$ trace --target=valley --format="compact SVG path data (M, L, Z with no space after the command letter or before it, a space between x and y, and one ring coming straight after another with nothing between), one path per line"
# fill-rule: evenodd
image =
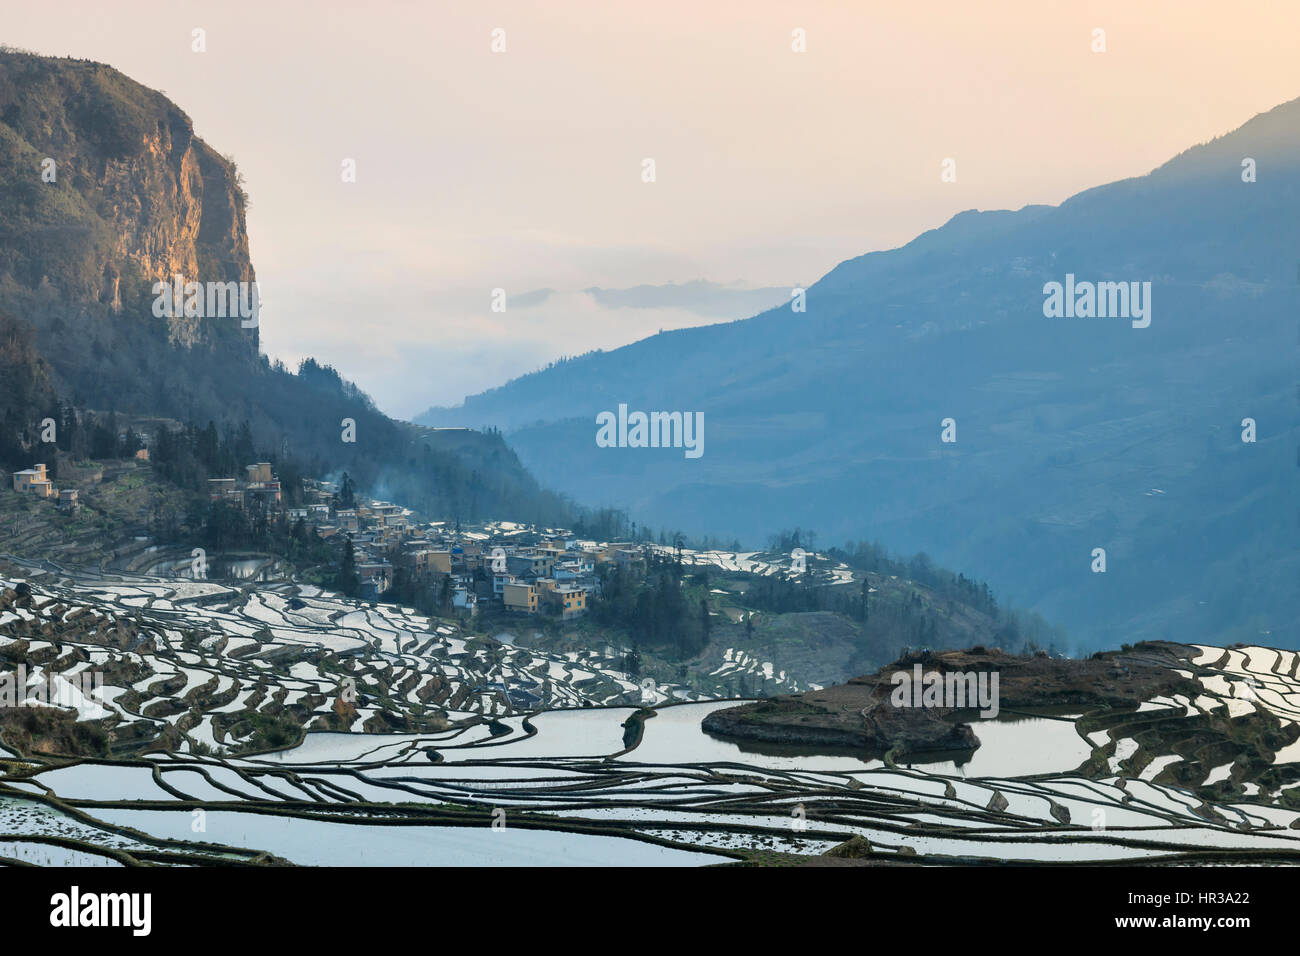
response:
M374 901L415 899L418 931L561 918L583 938L627 938L636 915L705 904L682 871L715 868L881 868L860 893L867 918L949 932L939 907L1033 939L1056 939L1169 900L1160 877L1225 894L1248 869L1300 865L1300 551L1295 544L1300 120L1290 61L1266 49L1207 80L1203 50L1126 9L1105 10L1115 44L1039 3L1008 17L810 4L807 28L759 2L742 18L696 9L501 9L501 24L451 4L286 13L276 4L215 7L90 10L42 36L35 6L8 25L56 56L0 45L0 865L22 929L113 929L170 936L257 908L275 930L325 926L332 946L375 945ZM412 868L675 868L677 880L518 878L508 899L497 885ZM772 883L773 901L747 894L745 911L799 929L803 899ZM988 74L990 56L1035 83Z

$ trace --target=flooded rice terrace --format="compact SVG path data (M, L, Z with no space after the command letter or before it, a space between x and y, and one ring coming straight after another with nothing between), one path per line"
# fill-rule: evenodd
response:
M118 738L167 743L104 759L70 759L0 750L0 856L13 861L104 865L236 863L322 865L608 865L693 866L751 860L795 861L833 851L886 863L1105 862L1294 862L1300 852L1292 783L1269 791L1253 784L1221 802L1169 781L1186 754L1146 752L1143 728L1168 716L1231 715L1259 707L1290 725L1300 716L1295 653L1261 648L1199 648L1188 670L1205 689L1197 699L1156 699L1127 714L1003 715L1003 719L970 722L982 744L967 758L905 764L856 755L740 745L702 731L703 717L735 702L697 699L687 688L665 686L640 705L638 684L610 659L543 654L494 641L490 647L403 608L362 607L309 588L233 588L201 581L86 581L33 577L30 601L2 612L10 627L2 641L46 662L77 651L109 676L93 705L116 715ZM263 738L271 715L296 714L308 731L295 746ZM345 677L364 691L345 730L329 730ZM542 708L514 707L512 690L527 686L544 699ZM380 710L399 709L405 728L386 728ZM1236 689L1248 676L1255 695L1244 701ZM1278 763L1300 758L1293 746L1276 754Z

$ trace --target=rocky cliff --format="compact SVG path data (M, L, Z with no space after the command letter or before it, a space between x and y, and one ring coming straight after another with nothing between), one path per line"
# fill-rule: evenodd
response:
M190 118L166 98L100 63L0 51L0 187L8 197L0 212L0 299L21 299L24 292L67 305L99 306L107 314L133 319L152 318L153 283L180 275L190 282L254 281L245 221L245 200L235 166L196 136ZM220 343L255 353L256 329L241 329L238 321L166 317L168 342L189 348ZM34 309L36 324L50 309Z

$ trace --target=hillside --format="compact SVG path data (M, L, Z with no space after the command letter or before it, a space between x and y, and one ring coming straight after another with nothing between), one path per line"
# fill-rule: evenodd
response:
M5 428L0 465L25 467L37 455L35 427L46 416L63 423L67 407L168 418L229 433L247 422L256 452L276 464L319 476L348 472L362 489L395 497L432 515L471 520L486 517L558 522L572 517L571 503L543 490L496 434L433 431L390 419L337 371L309 360L294 372L258 353L258 314L191 313L188 291L178 315L155 309L155 282L202 282L211 302L211 284L239 283L240 305L251 304L255 279L246 227L247 196L234 163L196 136L192 120L173 103L103 64L0 50L0 360ZM343 440L345 418L355 423L355 442Z
M826 542L867 536L984 578L1001 594L1066 626L1081 651L1140 639L1247 640L1299 647L1300 592L1294 587L1300 564L1294 541L1296 248L1300 246L1300 106L1298 99L1259 116L1228 135L1188 150L1147 175L1088 190L1059 205L961 214L903 247L842 262L808 290L806 314L782 307L742 321L665 333L614 351L585 355L420 417L424 423L499 426L539 479L592 504L620 503L653 523L668 519L693 533L760 541L773 516L817 530ZM688 460L680 450L597 447L595 416L622 403L633 409L702 411L707 435L703 457ZM1136 329L1128 318L1047 318L1043 286L1071 274L1084 281L1151 282L1151 323ZM1091 573L1092 550L1107 549L1106 574ZM957 442L941 442L941 421L955 419ZM1241 441L1244 418L1256 420L1257 442ZM1256 162L1257 182L1242 181L1245 157Z
M524 626L518 617L481 610L477 626L489 635L524 630L517 643L567 653L608 646L627 649L636 657L635 674L661 681L691 681L695 690L719 696L758 697L791 692L791 687L832 684L877 667L911 647L947 649L983 644L1028 651L1040 648L1057 653L1065 635L1041 619L1000 608L985 587L937 568L907 576L891 572L901 570L868 546L853 553L807 554L806 573L791 572L788 551L736 553L647 545L654 557L643 580L632 583L618 573L605 574L588 616L563 623ZM664 575L681 582L667 585Z

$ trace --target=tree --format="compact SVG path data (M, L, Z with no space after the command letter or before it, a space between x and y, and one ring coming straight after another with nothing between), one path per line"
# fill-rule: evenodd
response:
M348 535L344 547L344 551L336 586L339 591L346 596L352 598L358 597L360 593L360 581L356 569L355 551L351 535Z

